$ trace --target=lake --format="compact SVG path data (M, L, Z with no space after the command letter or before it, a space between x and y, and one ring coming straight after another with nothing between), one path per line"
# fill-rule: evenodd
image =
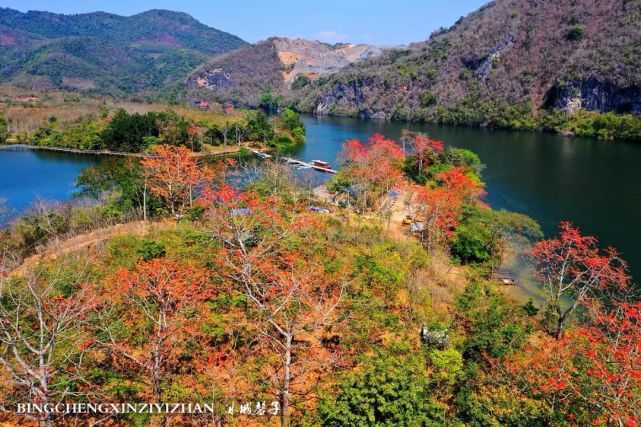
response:
M304 116L304 121L307 128L307 143L286 151L288 155L307 161L315 159L330 161L335 165L336 156L343 142L351 137L365 140L377 131L397 140L403 128L425 132L449 145L469 149L477 153L486 167L482 175L488 190L487 202L494 208L503 208L527 214L538 220L547 235L555 234L558 221L569 220L580 226L585 233L597 236L603 244L617 247L629 262L633 272L641 273L641 251L638 247L641 235L641 145L581 138L569 138L558 135L527 132L501 131L447 126L365 121L342 118ZM72 195L75 179L82 168L98 160L94 157L38 152L9 153L0 151L0 196L8 199L11 206L19 210L25 209L37 196L47 199L69 199ZM318 180L327 179L328 175L313 172Z
M101 159L91 156L84 156L38 151L0 151L0 198L6 199L11 213L16 214L24 211L37 199L52 201L71 199L75 188L76 179L82 169L89 165L97 163Z

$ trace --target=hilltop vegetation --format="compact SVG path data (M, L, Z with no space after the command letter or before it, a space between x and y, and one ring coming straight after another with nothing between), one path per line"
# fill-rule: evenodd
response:
M2 7L0 14L0 81L5 82L11 81L24 87L49 90L56 89L89 91L121 96L149 91L156 91L179 82L192 71L211 57L245 45L244 41L233 35L205 26L186 14L161 10L153 10L129 17L125 17L102 12L74 15L63 15L46 12L30 11L25 13Z
M521 129L542 129L573 133L599 134L599 120L605 129L604 134L619 138L639 140L639 119L630 115L641 113L641 76L639 72L641 53L638 37L641 26L641 4L637 1L615 1L573 0L532 2L523 0L496 0L460 20L452 28L439 30L427 41L386 52L379 57L352 65L307 87L299 96L299 109L316 113L407 120L412 120ZM581 110L625 114L622 120L634 131L618 130L613 115L598 119L573 114Z
M559 236L541 242L538 225L523 215L493 211L484 205L479 158L465 150L445 150L441 142L413 134L411 155L403 159L399 144L377 133L369 142L350 140L344 145L339 190L349 193L354 205L329 214L314 213L308 206L319 203L285 165L265 162L245 189L233 187L228 163L201 163L183 147L155 146L156 157L115 169L110 186L87 179L84 190L102 202L93 206L61 206L33 211L1 234L0 261L0 348L1 404L9 409L31 392L44 404L71 402L186 402L212 405L213 414L34 415L32 420L9 411L1 413L0 420L17 423L35 421L47 425L76 425L95 417L111 424L211 425L211 421L234 425L373 425L579 425L590 424L635 425L641 415L640 342L641 306L633 300L625 263L613 249L601 250L597 241L564 222ZM542 304L513 302L495 283L492 274L502 257L501 248L519 238L533 245L529 253L543 297ZM143 213L156 222L136 232L90 236L100 244L69 246L66 254L45 251L21 264L37 247L83 230L83 224L102 225L117 211L131 219ZM414 233L395 233L385 212L391 188L413 195L405 200L420 226ZM111 203L122 195L147 195L153 208Z

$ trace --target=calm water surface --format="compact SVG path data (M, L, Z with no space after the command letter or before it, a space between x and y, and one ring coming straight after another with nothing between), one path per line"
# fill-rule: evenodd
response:
M91 164L97 163L100 159L90 156L83 156L37 151L22 151L16 152L0 150L0 197L7 200L11 214L17 214L24 211L37 199L52 201L71 199L75 188L76 179L82 169Z
M499 131L430 125L390 123L326 117L315 118L307 116L304 120L307 130L307 143L287 151L288 155L309 161L315 159L330 161L335 165L336 157L344 140L351 138L366 139L377 131L397 140L403 128L426 132L452 146L467 148L477 153L486 167L482 175L489 193L486 199L493 208L503 208L527 214L538 220L548 235L555 233L559 221L570 220L582 228L584 232L598 236L603 244L617 247L628 261L637 277L641 274L641 158L641 145L576 138L568 138L557 135L523 132ZM37 197L48 199L69 199L72 195L76 178L81 169L98 160L88 156L72 156L56 153L28 152L12 153L0 151L0 197L6 198L15 210L24 210ZM315 173L317 180L327 179L328 175Z

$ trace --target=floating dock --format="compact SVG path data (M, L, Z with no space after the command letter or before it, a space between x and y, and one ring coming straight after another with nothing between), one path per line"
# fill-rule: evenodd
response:
M329 168L326 168L296 159L291 158L287 157L283 157L283 161L284 160L289 163L315 169L316 170L320 171L334 174L338 172L337 171L333 169Z
M333 174L337 173L337 170L322 167L300 160L288 157L283 157L282 160L288 163L293 165L297 165L301 166L305 168L312 168L319 171ZM249 150L258 157L262 159L269 159L273 157L268 154L254 149Z

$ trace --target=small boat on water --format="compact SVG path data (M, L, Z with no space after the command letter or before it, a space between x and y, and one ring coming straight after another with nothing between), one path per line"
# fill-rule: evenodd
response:
M331 169L331 164L328 162L320 160L313 160L309 163L315 168L327 169Z

